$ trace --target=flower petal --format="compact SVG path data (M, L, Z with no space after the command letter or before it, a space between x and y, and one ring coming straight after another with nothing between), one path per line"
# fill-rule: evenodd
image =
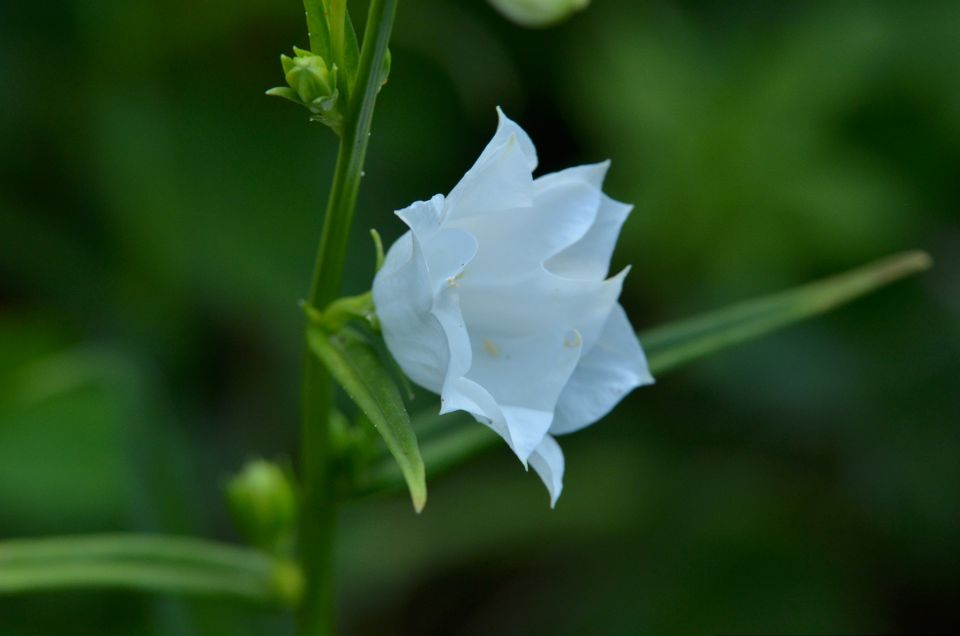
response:
M418 201L403 209L394 213L416 234L421 242L428 241L439 231L445 220L445 200L443 195L437 194L428 201Z
M527 170L532 173L538 165L538 159L535 146L523 128L506 116L501 108L497 105L496 110L498 117L498 127L494 137L481 154L476 163L480 163L494 149L500 145L512 135L516 137L526 162Z
M437 295L430 313L441 326L447 347L448 359L441 395L447 392L447 387L457 379L464 376L471 367L472 363L472 350L470 338L461 312L458 289L455 284L450 284L441 290Z
M468 319L471 333L481 334L488 338L515 338L537 334L563 332L575 328L583 338L583 351L589 351L600 336L610 311L620 294L627 269L606 280L584 280L559 277L542 268L517 279L503 282L474 280L469 265L461 282L461 305L463 313Z
M546 189L559 183L574 180L586 181L590 185L599 190L602 185L610 166L611 161L608 160L593 164L585 164L564 169L538 177L535 181L535 185L539 188Z
M436 195L429 201L416 203L396 213L411 229L419 244L425 260L429 279L433 290L438 291L445 285L454 284L456 279L476 255L478 248L477 240L466 231L444 227L444 196Z
M538 163L532 142L524 131L517 124L510 120L498 108L499 122L497 132L477 160L447 197L446 206L451 220L486 214L496 211L527 207L532 204L532 172Z
M405 373L417 384L437 393L441 389L449 359L446 337L440 324L430 312L433 305L433 292L426 260L416 236L411 231L399 238L389 250L383 266L374 279L372 293L386 345Z
M561 331L545 332L517 338L486 337L481 332L471 331L472 361L467 378L484 388L499 406L509 433L508 442L521 461L525 463L550 428L558 400L580 358L583 339L575 329L565 329ZM486 418L496 419L495 415L485 411Z
M595 223L581 239L547 261L546 266L549 270L563 276L591 279L603 278L608 275L609 266L616 242L622 226L634 206L615 201L603 194Z
M624 397L635 388L655 382L649 371L646 359L624 310L618 303L612 310L598 341L583 357L560 396L550 433L556 435L573 432L590 425L605 415Z
M549 491L552 509L554 507L562 491L564 470L564 457L558 442L550 435L546 435L530 457L530 464L538 474Z
M514 443L503 412L497 402L484 387L465 377L453 378L445 385L441 398L441 415L460 410L470 413L480 422L488 426L504 439L510 447L514 450Z
M467 230L476 238L480 246L477 260L472 264L469 274L471 279L503 281L542 267L544 262L582 239L595 224L602 194L598 186L606 169L606 163L577 167L541 177L532 184L532 206L505 210L451 220L450 226Z

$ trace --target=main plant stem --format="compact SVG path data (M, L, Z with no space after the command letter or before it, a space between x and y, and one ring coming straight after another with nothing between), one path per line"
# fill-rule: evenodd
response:
M298 635L303 636L326 636L335 633L334 604L333 553L337 502L334 495L337 476L337 463L333 453L328 422L333 407L334 389L331 379L317 359L308 353L306 357L302 398L301 443L301 463L303 490L299 543L301 564L305 578L305 592L298 620ZM309 295L309 304L322 309L339 296L350 228L355 211L374 108L398 0L371 0L360 56L357 78L346 116Z

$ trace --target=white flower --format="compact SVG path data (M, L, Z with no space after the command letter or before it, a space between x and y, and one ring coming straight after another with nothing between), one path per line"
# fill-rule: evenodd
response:
M498 109L500 126L474 165L447 196L438 195L396 213L411 228L391 247L373 285L373 298L388 348L406 374L418 385L441 395L441 414L463 409L501 435L525 466L532 465L548 488L553 506L561 492L565 459L553 435L574 432L599 420L635 387L653 382L642 350L618 298L627 269L607 279L611 255L621 227L632 207L603 195L601 187L609 162L572 168L533 179L537 153L527 134Z

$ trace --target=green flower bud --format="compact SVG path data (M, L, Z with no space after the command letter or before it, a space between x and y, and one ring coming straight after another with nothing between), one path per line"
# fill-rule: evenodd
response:
M227 497L231 513L238 528L244 537L253 545L274 554L282 553L292 548L298 513L297 493L286 471L266 460L255 460L248 463L239 474L232 478L227 487Z
M322 122L340 132L342 125L342 114L339 108L339 92L337 86L338 70L336 64L328 66L324 58L305 50L294 47L295 57L281 55L281 62L288 86L270 89L266 94L279 96L304 106L313 114L312 119Z
M583 9L589 4L589 0L489 0L491 4L507 18L523 26L532 27L545 27L561 21L576 11Z
M288 85L295 90L303 103L310 104L318 99L328 99L336 93L335 70L332 74L322 57L301 49L294 47L295 57L281 56L281 62Z

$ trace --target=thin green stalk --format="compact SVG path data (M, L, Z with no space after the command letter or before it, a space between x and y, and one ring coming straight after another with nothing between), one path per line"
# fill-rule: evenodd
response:
M330 378L317 359L306 353L302 399L301 460L303 479L303 501L300 532L300 558L306 585L298 622L298 631L301 636L316 636L334 633L332 560L336 515L336 487L337 477L328 424L333 405L333 386ZM350 228L355 211L376 96L380 86L380 73L386 53L398 0L371 0L360 57L355 90L350 97L308 299L311 306L323 308L339 296Z
M339 294L350 228L355 210L361 180L377 93L380 87L381 77L380 73L387 50L398 0L372 0L362 47L356 84L357 90L351 99L340 146L323 229L316 259L309 298L310 304L321 309L337 298Z

